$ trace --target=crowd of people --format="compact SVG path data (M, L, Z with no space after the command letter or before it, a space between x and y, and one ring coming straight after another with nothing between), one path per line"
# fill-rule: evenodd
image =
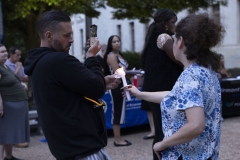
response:
M120 125L125 123L125 97L122 93L123 82L114 75L116 70L121 67L126 71L129 65L121 51L121 40L119 36L113 35L108 38L107 44L101 44L96 37L94 44L87 46L86 59L84 63L68 53L73 42L71 20L67 14L58 10L52 10L42 14L38 22L38 32L41 42L39 47L29 51L23 67L20 61L21 55L20 49L16 47L11 47L8 54L5 46L0 44L0 156L0 160L19 160L12 153L13 144L29 143L29 128L27 87L26 83L30 75L39 121L50 150L54 157L59 160L111 160L105 149L107 142L107 132L103 108L104 104L101 100L106 91L110 92L112 103L112 124L115 147L131 146L131 142L121 137L121 129ZM153 138L152 150L154 160L186 160L190 159L209 160L217 160L219 153L221 126L221 94L219 78L230 77L225 69L223 58L210 49L222 41L224 33L224 27L206 14L193 14L181 19L176 26L177 16L173 11L166 9L159 9L154 15L146 36L141 57L142 68L145 72L142 91L132 85L124 88L143 102L141 109L147 111L150 127L150 133L142 138L146 140ZM126 75L128 84L131 84L132 75Z

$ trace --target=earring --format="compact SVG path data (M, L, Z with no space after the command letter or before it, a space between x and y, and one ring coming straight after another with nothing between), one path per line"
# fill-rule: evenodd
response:
M165 26L165 30L168 30L168 26Z

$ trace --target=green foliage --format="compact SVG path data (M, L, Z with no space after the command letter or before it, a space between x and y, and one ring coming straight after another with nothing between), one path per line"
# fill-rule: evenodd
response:
M103 0L44 0L2 0L3 23L4 25L4 44L8 47L13 46L17 46L21 48L25 51L39 46L40 42L39 37L37 33L37 29L36 25L39 18L45 11L56 9L64 11L70 15L76 13L85 13L89 17L96 17L100 15L100 12L95 9L104 6ZM21 56L26 57L26 52L23 52Z
M28 17L29 16L33 16L38 19L40 15L44 12L48 10L56 9L64 11L68 13L68 14L79 13L84 13L88 16L91 17L95 17L99 16L100 12L96 11L95 8L104 7L104 5L103 1L99 0L67 0L69 1L63 0L4 0L2 2L4 18L5 18L10 21L18 19L24 19Z
M219 3L223 5L227 5L227 0L123 0L119 1L113 0L107 0L107 4L112 7L116 9L113 14L114 18L118 19L122 19L126 18L131 19L139 19L141 23L147 23L154 12L155 11L161 8L167 8L172 10L176 12L178 12L184 9L186 9L190 12L196 11L200 8L206 8L214 4L215 4Z
M128 65L128 70L130 70L134 68L135 66L135 69L140 69L140 53L128 51L124 52L122 52L122 53L124 57L128 62L129 66Z
M187 9L190 11L194 11L200 8L204 8L208 7L213 4L220 3L224 5L227 5L227 0L161 0L118 0L120 1L112 0L2 0L3 21L5 34L4 35L4 42L6 46L10 46L19 44L25 46L18 46L24 48L24 50L28 50L39 46L40 42L37 32L36 24L39 18L43 12L50 10L56 9L64 11L70 15L77 13L85 13L89 17L98 17L100 13L97 8L105 7L106 3L110 6L116 9L113 14L113 18L120 19L128 18L129 19L138 19L142 22L146 22L152 17L152 13L156 10L160 8L167 8L171 9L176 12L180 11L183 9ZM25 56L23 52L23 57Z

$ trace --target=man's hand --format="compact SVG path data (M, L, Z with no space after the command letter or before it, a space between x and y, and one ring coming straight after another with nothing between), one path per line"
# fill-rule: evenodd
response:
M22 63L20 62L15 63L17 64L17 68L21 68L22 67Z
M94 45L89 48L86 54L86 58L95 56L100 50L101 48L100 42L99 42L98 38L95 38L95 42Z
M121 83L121 79L117 78L116 79L114 75L110 75L103 77L105 78L106 86L107 91L109 89L113 89L117 88L120 83Z

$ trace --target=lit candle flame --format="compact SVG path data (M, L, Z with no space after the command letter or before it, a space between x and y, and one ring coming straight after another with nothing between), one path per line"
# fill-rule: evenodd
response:
M126 74L124 70L122 66L121 68L117 69L114 74L115 74L115 78L121 78L121 77L126 75Z
M125 76L126 74L122 66L121 68L117 69L114 74L115 74L115 78L122 78L123 86L127 86L127 84ZM129 102L131 99L131 97L129 91L125 91L126 95L126 96Z

